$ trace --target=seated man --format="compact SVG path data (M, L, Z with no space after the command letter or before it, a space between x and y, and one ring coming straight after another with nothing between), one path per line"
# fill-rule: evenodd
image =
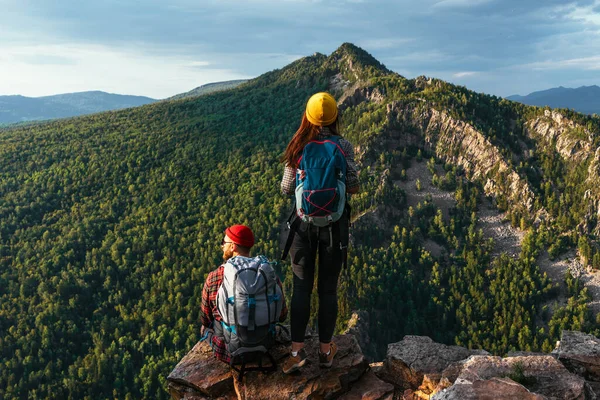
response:
M208 329L212 328L214 323L220 323L223 319L218 310L216 301L219 288L223 282L224 272L224 264L208 274L202 293L202 301L200 317L202 325L202 335ZM250 249L254 244L254 235L249 227L242 225L235 225L225 229L225 236L221 244L223 252L223 261L226 262L234 256L250 257ZM231 358L227 350L227 346L223 337L215 334L208 337L213 348L216 358L230 364ZM283 322L286 319L288 310L286 305L285 298L283 298L283 308L280 315L279 322ZM281 282L277 277L277 283L281 288Z

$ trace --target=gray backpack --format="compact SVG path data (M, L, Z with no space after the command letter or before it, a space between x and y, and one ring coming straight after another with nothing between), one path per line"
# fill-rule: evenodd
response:
M231 356L231 365L241 362L243 367L239 375L243 375L246 362L256 360L257 352L260 363L260 369L265 370L262 366L262 355L267 355L271 360L273 366L276 366L268 352L274 343L276 325L280 317L283 307L283 297L281 288L277 283L277 279L273 264L265 256L259 256L252 258L237 256L228 260L224 266L224 274L223 281L217 293L217 307L222 319L222 332L227 349Z

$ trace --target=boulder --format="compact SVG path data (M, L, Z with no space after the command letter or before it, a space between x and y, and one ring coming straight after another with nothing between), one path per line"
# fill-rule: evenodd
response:
M361 379L369 367L354 336L350 335L342 335L333 337L338 346L338 352L330 369L320 368L318 364L319 341L317 335L306 338L306 350L308 354L308 362L299 372L289 375L282 374L281 365L289 353L290 342L277 344L270 352L278 365L278 371L270 373L247 372L241 382L237 380L237 373L232 374L228 365L215 358L209 345L199 342L177 365L168 377L169 389L172 398L187 400L280 399L337 398L350 390L355 382L356 386L347 399L384 399L393 390L392 386L380 381L373 373Z
M571 373L559 362L553 356L533 356L501 358L494 356L473 356L462 363L462 369L455 380L454 386L439 391L438 393L458 390L470 393L476 389L468 388L452 389L455 386L483 385L480 381L488 381L498 378L509 378L513 382L525 387L529 392L551 399L570 399L584 400L586 396L586 385L584 379ZM487 383L483 386L507 385L507 381ZM445 371L444 375L455 375L457 364L454 364L451 372ZM513 385L511 390L517 390Z
M524 400L543 400L547 399L546 397L530 392L523 386L515 382L508 378L493 378L488 380L481 380L477 381L472 384L456 384L433 395L430 400Z
M353 383L358 381L368 368L368 364L354 336L350 335L340 335L333 338L338 346L338 353L331 368L319 368L318 357L319 342L316 336L306 339L306 349L308 356L308 363L299 371L289 375L282 374L280 366L277 372L270 374L264 374L256 372L247 373L241 382L236 381L235 385L240 399L255 399L268 400L283 399L336 398L349 390ZM281 352L274 348L272 352L279 366L286 358L289 350L287 344Z
M237 398L233 389L233 380L229 366L214 357L211 347L205 342L198 342L193 348L177 365L167 378L169 385L169 391L174 399L184 399L188 400L197 399L215 399L220 398L229 399L233 399Z
M416 390L424 384L424 389L428 389L437 385L442 377L442 373L451 363L465 359L474 354L490 354L482 350L469 350L463 347L455 346L449 346L433 342L429 337L419 336L405 336L402 341L388 345L387 357L384 364L385 368L379 377L405 390L409 389Z
M392 400L394 390L394 386L379 379L372 371L369 371L364 374L358 382L353 385L351 390L338 398L341 400Z
M600 339L592 335L574 331L563 331L558 345L554 352L558 357L558 360L564 364L568 370L583 377L587 380L591 381L600 382Z

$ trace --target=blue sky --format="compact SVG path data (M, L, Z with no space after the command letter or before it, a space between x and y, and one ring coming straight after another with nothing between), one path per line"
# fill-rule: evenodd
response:
M481 92L503 96L522 94L558 86L575 87L600 83L600 0L573 1L539 0L424 0L420 1L354 0L321 1L317 0L108 0L91 2L87 0L0 0L0 95L17 94L36 96L91 90L164 98L210 82L254 77L316 52L329 54L346 41L365 49L390 69L410 78L422 75L439 78Z

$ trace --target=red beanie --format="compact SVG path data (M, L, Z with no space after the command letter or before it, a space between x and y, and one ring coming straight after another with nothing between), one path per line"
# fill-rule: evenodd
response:
M233 225L225 230L225 233L234 243L244 247L251 248L254 244L254 237L253 233L250 228L244 225Z

